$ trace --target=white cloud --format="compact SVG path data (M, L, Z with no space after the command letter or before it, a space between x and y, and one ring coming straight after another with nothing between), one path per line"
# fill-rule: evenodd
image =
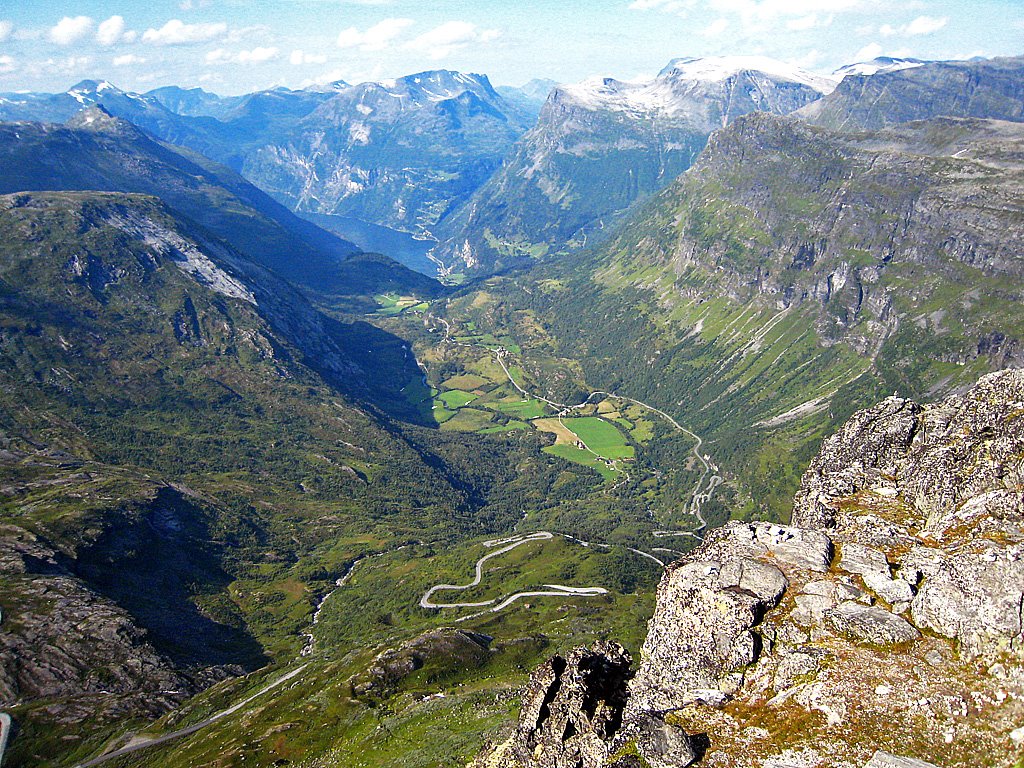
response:
M489 43L496 39L500 33L495 29L480 29L475 24L464 21L449 21L417 37L408 44L409 48L425 53L428 57L434 60L445 58L466 45L473 43Z
M947 25L948 17L936 18L925 16L920 16L909 23L898 27L887 24L882 25L879 29L879 33L884 36L916 36L933 34Z
M90 17L83 16L64 17L53 27L49 31L48 36L51 41L60 45L69 45L79 40L88 34L94 23Z
M138 33L126 29L123 17L115 15L100 23L97 30L96 38L98 43L105 46L111 46L119 42L134 42Z
M729 27L729 21L724 18L718 18L701 31L701 34L706 37L717 37L723 34Z
M796 65L804 69L808 69L812 70L819 65L823 57L822 53L816 49L812 49L802 57L792 62Z
M309 53L296 49L291 52L289 59L291 64L296 66L306 64L322 64L326 63L328 57L324 54L317 54Z
M272 31L270 27L262 24L258 24L230 30L227 37L230 42L241 42L256 38L265 36Z
M9 74L17 70L17 64L14 58L8 55L0 55L0 74Z
M205 63L210 64L260 64L276 59L279 55L279 50L275 47L257 47L250 50L243 50L236 53L231 53L223 49L219 48L209 52L205 55Z
M815 13L811 14L787 21L785 26L791 30L797 31L830 26L834 18L832 15L820 17Z
M172 19L159 29L151 28L146 30L142 37L144 42L160 45L182 45L206 42L221 37L227 33L228 27L224 22L210 23L187 24L177 19Z
M653 10L659 10L666 13L675 13L684 12L693 8L695 4L692 0L635 0L629 6L629 10L638 10L642 11Z
M92 65L92 58L88 56L71 56L64 59L49 58L44 61L37 61L26 65L26 69L37 75L50 75L57 73L64 75L74 75L81 76L82 70Z
M11 34L14 28L12 22L5 20L0 20L0 42L5 41Z
M927 35L936 32L945 27L948 22L948 17L937 18L925 16L920 16L908 24L905 31L907 35Z
M145 58L137 56L133 54L126 54L114 57L112 61L113 65L118 67L142 64L146 62Z
M722 12L728 11L765 20L770 20L780 17L802 17L815 12L822 13L836 13L856 10L864 5L864 0L710 0L709 6Z
M402 18L387 18L361 33L356 27L351 27L342 31L337 38L337 45L341 48L359 47L362 51L378 51L385 50L394 39L401 35L404 30L415 23L412 19Z
M733 17L748 31L759 30L785 23L788 28L794 30L803 30L818 26L826 26L831 23L833 15L870 9L877 0L706 0L707 8L720 16ZM656 0L637 0L637 2L653 2ZM660 3L657 7L665 9Z
M278 58L279 54L278 48L274 47L257 47L250 50L244 50L239 52L236 57L237 61L242 64L251 63L264 63Z
M853 62L869 61L882 55L883 50L881 45L877 42L873 42L868 44L861 49L853 56Z

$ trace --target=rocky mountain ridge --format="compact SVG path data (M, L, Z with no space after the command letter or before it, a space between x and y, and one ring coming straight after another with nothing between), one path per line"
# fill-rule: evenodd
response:
M485 76L441 70L415 74L393 80L342 87L294 125L281 137L255 146L242 162L241 173L295 209L324 214L347 215L414 233L428 232L494 172L507 150L527 127L530 117L500 95Z
M796 116L813 124L837 130L873 130L905 122L942 116L975 117L1019 121L1024 119L1024 57L1004 57L977 61L942 61L928 62L898 61L848 72L833 92L818 102L800 109Z
M793 525L729 523L668 570L658 590L658 603L636 672L621 647L606 644L578 650L533 672L518 725L508 740L488 749L473 766L493 768L519 766L757 766L943 766L1016 765L1024 733L1018 726L1024 713L1024 432L1018 423L1024 408L1024 371L992 373L967 392L928 406L894 396L854 416L820 449L794 501Z
M10 121L65 122L82 108L101 107L116 116L131 121L162 140L186 147L228 166L294 210L344 216L417 234L428 231L490 176L513 143L535 119L536 107L528 95L508 99L492 87L486 76L435 69L385 81L352 85L341 81L322 87L299 90L277 88L225 99L197 89L163 88L144 94L125 92L106 81L85 81L60 94L0 94L0 119Z
M306 222L227 168L186 150L159 142L128 121L112 116L101 107L92 107L76 114L65 127L38 123L0 123L0 153L5 160L0 179L0 192L71 190L92 190L159 195L168 205L189 216L266 267L295 282L327 292L345 289L344 259L357 250L355 246Z
M556 86L548 97L535 126L522 137L501 168L441 231L444 243L434 255L456 272L464 268L486 271L523 263L574 240L580 245L610 223L614 216L641 198L663 187L688 168L712 132L751 111L762 110L784 115L814 101L833 86L831 81L768 59L738 57L734 59L677 59L650 82L626 82L600 77L577 84Z

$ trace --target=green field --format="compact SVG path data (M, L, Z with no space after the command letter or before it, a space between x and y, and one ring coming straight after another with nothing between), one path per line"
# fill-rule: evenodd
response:
M394 316L402 313L408 310L419 311L423 311L429 308L429 304L415 297L409 296L400 296L396 294L382 294L374 297L379 305L376 314L388 316Z
M455 416L456 411L450 410L444 407L444 405L440 403L435 403L432 410L432 414L437 423L441 424Z
M464 374L450 378L441 385L448 389L452 389L468 391L474 390L492 383L489 379L473 374Z
M447 409L454 410L461 408L474 400L478 397L472 393L454 389L443 392L439 395L437 399L441 400Z
M563 445L554 445L543 448L544 452L584 466L590 467L598 471L605 480L610 480L616 478L618 472L588 451L571 446L562 444Z
M443 424L441 428L445 431L476 432L481 431L486 432L494 425L492 413L475 408L460 408L455 415ZM506 431L506 428L502 428L498 431Z
M594 452L610 459L619 459L634 458L635 450L617 428L606 420L596 417L583 417L562 419L562 423L575 434Z
M495 408L505 414L524 420L528 420L544 416L546 412L546 406L542 401L535 399L519 400L512 402L499 402L494 405Z

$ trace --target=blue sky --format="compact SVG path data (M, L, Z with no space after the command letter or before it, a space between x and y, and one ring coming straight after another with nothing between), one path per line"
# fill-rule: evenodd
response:
M882 54L942 59L1024 54L1024 0L434 0L430 2L403 0L117 0L0 0L0 90L63 90L83 78L105 78L126 89L145 90L167 84L202 87L226 95L278 85L297 87L339 79L354 82L398 76L428 69L447 68L488 74L495 83L520 84L536 76L572 82L595 74L629 79L654 74L672 57L761 53L826 73L844 64Z

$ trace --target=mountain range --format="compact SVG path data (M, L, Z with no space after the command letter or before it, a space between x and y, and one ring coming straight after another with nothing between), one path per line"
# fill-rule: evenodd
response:
M758 109L784 115L815 101L835 85L831 80L757 56L714 59L678 59L669 63L653 81L627 83L604 77L556 88L547 99L536 124L515 147L501 168L442 230L443 243L435 255L448 269L487 272L535 258L574 242L585 246L589 235L597 235L631 204L664 187L689 167L712 132L744 114Z
M6 765L253 765L478 766L535 768L718 765L961 768L978 763L1017 768L1024 664L1020 620L1021 375L1024 358L1024 58L939 62L887 58L851 65L826 78L762 58L674 59L654 79L494 88L485 76L433 70L386 82L271 90L230 98L175 86L135 95L89 80L64 93L0 96L0 192L0 704L17 722ZM423 274L428 243L445 284Z
M387 82L352 85L339 81L328 87L297 91L277 89L225 99L194 89L161 88L147 94L126 93L105 81L84 81L62 94L7 94L0 96L0 119L64 122L85 106L99 105L113 115L130 121L162 140L186 147L227 165L295 211L346 217L415 234L427 233L491 175L512 143L526 130L535 110L528 95L520 93L518 102L509 102L491 86L486 77L441 70L425 72Z

